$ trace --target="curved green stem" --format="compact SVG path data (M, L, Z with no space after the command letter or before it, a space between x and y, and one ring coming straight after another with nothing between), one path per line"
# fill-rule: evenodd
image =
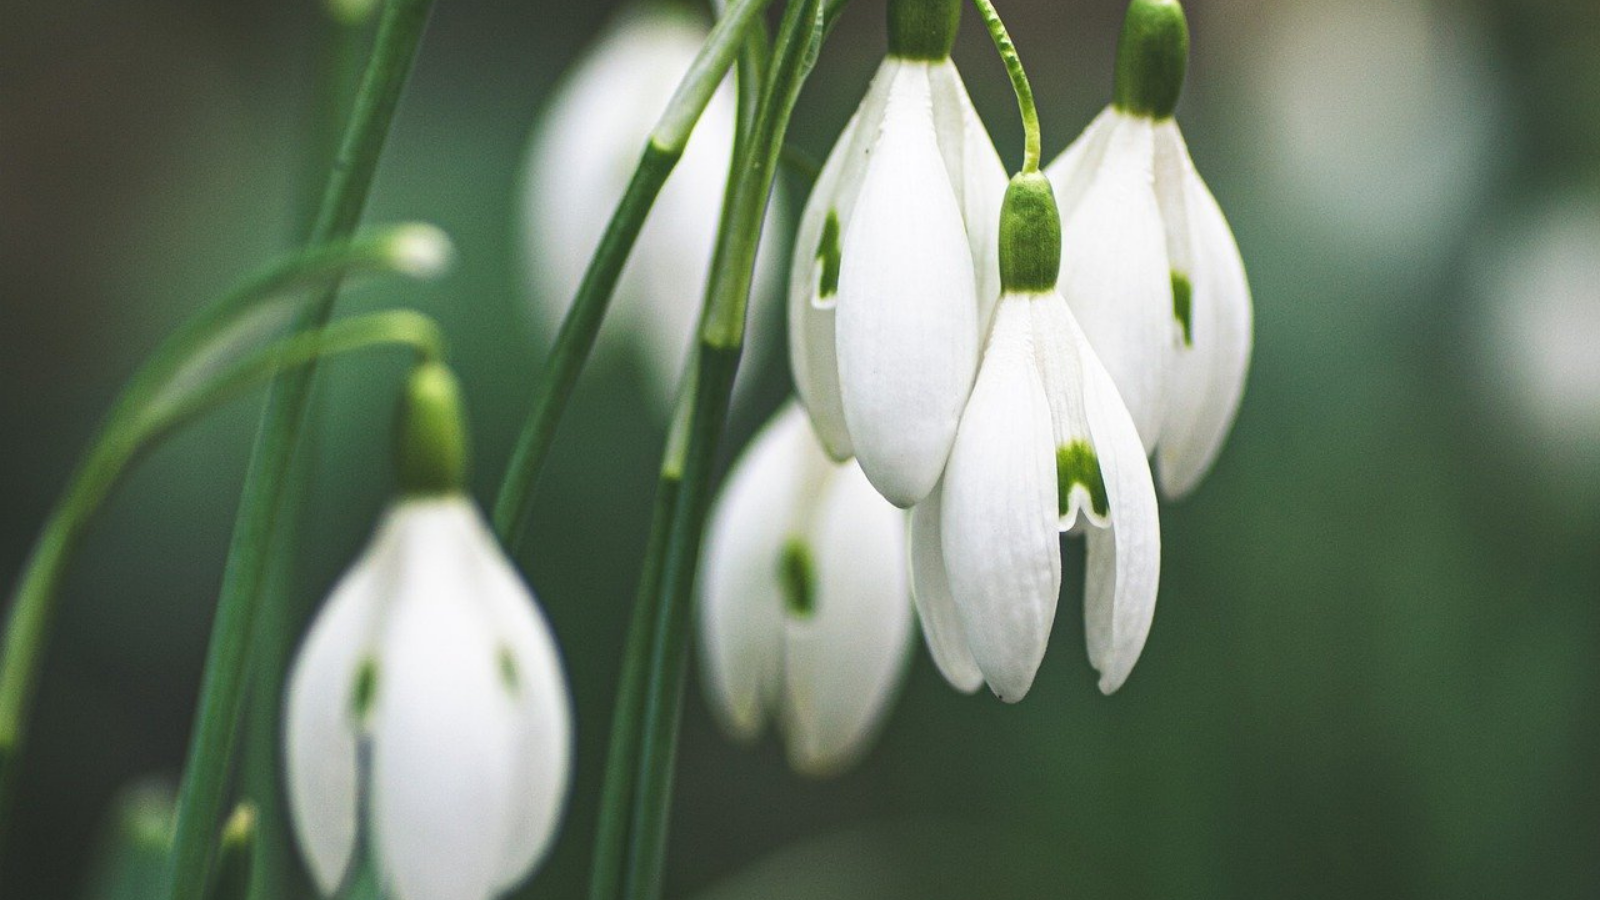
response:
M644 720L633 808L633 837L629 848L625 895L630 900L652 900L660 896L672 783L687 666L688 637L692 620L692 588L702 532L711 497L713 462L724 425L742 347L745 316L762 226L784 138L796 99L818 51L824 22L819 0L791 0L775 43L775 54L751 134L732 170L691 377L683 407L687 428L675 427L662 467L661 491L674 491L670 526L664 542L642 706ZM653 533L652 546L663 540Z
M973 0L1006 67L1017 99L1025 135L1024 161L1021 171L1027 173L1039 171L1041 159L1041 140L1039 120L1031 86L1023 67L1015 46L991 0Z
M611 218L536 382L535 396L495 504L493 517L496 530L508 548L515 550L523 535L533 490L578 377L589 356L624 265L661 188L678 161L694 127L769 0L734 0L714 28L654 129L628 187Z
M215 827L222 813L247 674L247 649L251 647L279 514L293 493L286 486L314 380L314 364L280 375L269 396L241 498L206 659L198 709L179 796L176 830L167 894L173 900L196 900L212 857ZM403 88L409 76L432 6L432 0L387 0L373 47L311 234L313 243L341 238L352 232L360 219ZM339 290L335 282L298 322L296 331L319 327L329 319Z
M4 653L0 660L0 835L9 821L10 799L43 654L55 615L58 582L83 530L144 437L136 423L164 394L181 398L196 382L206 383L204 357L225 363L243 337L263 338L275 320L256 321L262 311L271 308L287 320L306 299L285 299L347 272L417 272L413 249L422 226L411 225L389 228L351 240L314 247L262 269L197 314L157 348L124 387L92 445L55 506L19 578L6 626Z

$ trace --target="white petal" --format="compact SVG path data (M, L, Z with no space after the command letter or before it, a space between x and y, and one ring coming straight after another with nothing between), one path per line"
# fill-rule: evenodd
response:
M1112 107L1108 107L1097 116L1077 139L1051 163L1044 169L1051 182L1063 219L1074 213L1100 168L1113 131L1121 118Z
M1172 313L1171 281L1165 234L1152 186L1153 127L1150 121L1113 113L1103 158L1074 209L1063 217L1063 255L1059 287L1096 352L1112 376L1138 428L1147 452L1155 447L1163 419L1169 363L1180 334ZM1065 194L1071 185L1056 188Z
M285 725L287 790L293 824L311 873L323 894L333 894L346 876L355 844L360 793L358 746L363 723L357 721L357 696L364 666L376 664L374 642L378 619L393 584L392 550L396 533L390 516L367 549L332 592L317 617L295 661L286 692Z
M1006 170L953 62L946 60L929 68L935 119L941 150L960 202L974 264L979 303L980 334L986 334L1000 290L998 263L998 229L1001 205L1008 182Z
M516 815L517 705L502 662L503 646L482 600L485 590L475 544L462 540L459 517L448 501L418 502L395 553L398 567L392 604L380 641L380 661L372 726L370 801L372 836L380 870L395 900L488 900L501 884L505 856Z
M1101 674L1099 686L1108 695L1121 686L1140 656L1153 618L1159 582L1160 558L1160 533L1155 488L1139 437L1111 379L1091 352L1083 355L1085 406L1110 509L1110 527L1087 529L1085 607L1087 649L1091 663Z
M960 210L947 177L934 132L926 64L902 62L892 86L883 130L844 240L836 330L842 401L849 432L863 470L882 495L901 508L913 506L931 491L942 471L971 382L977 354L977 316L974 271Z
M867 167L869 150L881 131L883 112L897 62L885 59L860 106L834 145L812 190L798 228L790 272L788 323L791 366L797 393L829 455L842 462L853 454L839 394L835 328L838 270L844 226L854 208Z
M1062 483L1077 474L1064 468L1064 462L1086 448L1093 449L1093 440L1085 402L1084 358L1093 354L1064 299L1054 292L1032 297L1030 304L1036 358L1049 407L1056 458L1059 528L1066 532L1077 526L1081 515L1092 525L1103 527L1107 522L1108 509L1104 508L1103 495L1098 497L1101 482L1091 476ZM1064 488L1066 494L1064 504L1060 495Z
M1006 702L1018 701L1028 691L1044 652L1055 611L1061 578L1056 519L1055 467L1048 406L1036 366L1026 298L1002 296L983 365L962 421L944 480L942 542L950 589L973 655L993 691Z
M802 535L810 492L832 465L813 436L804 412L791 402L761 430L736 463L712 511L703 550L697 609L701 664L708 701L726 730L737 739L752 740L759 736L778 696L782 675L782 635L785 593L780 566L786 542Z
M516 708L512 788L508 796L512 809L512 822L499 869L498 888L507 890L520 882L545 855L556 836L570 783L572 747L571 701L559 650L550 625L534 596L502 550L475 505L463 500L458 504L461 536L477 560L484 607L502 652L501 665Z
M1157 191L1167 223L1175 273L1187 274L1191 288L1191 341L1179 346L1171 373L1168 407L1157 452L1163 493L1175 499L1191 491L1211 467L1232 424L1242 397L1252 344L1252 306L1248 282L1240 253L1221 209L1195 169L1175 123L1165 123L1156 131Z
M809 616L787 615L785 622L785 662L784 729L790 761L797 771L818 776L840 772L858 759L876 735L903 678L911 645L912 615L906 566L905 514L882 499L853 463L835 468L806 533L814 564L814 608Z
M983 675L972 655L958 612L951 595L943 557L941 518L943 483L912 510L910 526L912 590L924 638L935 665L950 684L963 693L972 694L983 684Z

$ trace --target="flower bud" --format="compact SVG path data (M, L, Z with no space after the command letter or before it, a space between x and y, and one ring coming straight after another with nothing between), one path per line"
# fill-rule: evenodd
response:
M888 32L889 54L900 59L938 62L949 59L960 23L962 0L891 0L888 4Z
M1060 217L1053 190L1047 177L1039 172L1024 172L1013 177L1008 185L1002 206L999 227L999 264L1002 293L1040 293L1055 288L1060 268L1062 245Z
M1118 46L1115 75L1114 104L1121 111L1158 120L1171 118L1182 90L1189 47L1189 35L1185 16L1178 0L1131 0Z
M460 490L464 482L469 451L459 383L453 372L443 363L429 362L416 366L407 383L400 413L397 459L398 479L402 492L407 495L428 495L454 493Z

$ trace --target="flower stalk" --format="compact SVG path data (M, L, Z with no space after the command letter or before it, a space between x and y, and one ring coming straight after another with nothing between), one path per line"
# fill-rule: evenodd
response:
M708 290L690 390L686 391L686 441L670 440L663 468L662 487L677 483L672 522L665 544L642 708L644 715L624 896L632 900L652 900L660 896L671 789L687 668L688 642L692 621L692 590L702 535L711 497L713 459L725 422L744 336L744 321L764 215L792 109L821 44L823 19L820 0L793 0L786 8L750 139L743 143L733 169Z
M171 900L194 900L210 866L216 821L220 819L248 673L248 649L252 644L278 518L291 491L286 490L291 463L305 419L315 372L311 366L279 376L269 397L250 464L231 543L202 682L199 707L180 792L168 894ZM312 243L341 238L352 232L361 217L390 127L432 8L432 0L390 0L384 10L357 96L311 232ZM322 326L331 315L339 287L335 281L296 324L300 330Z
M504 544L514 552L523 535L534 488L577 380L587 361L624 266L650 210L684 150L695 125L746 42L747 36L770 0L735 0L717 23L652 132L632 178L605 231L536 382L535 396L494 507L493 522Z
M1024 162L1021 171L1027 173L1038 171L1041 162L1042 146L1039 120L1031 86L1016 49L1005 26L991 0L972 0L982 18L994 44L1005 65L1017 99L1025 136Z

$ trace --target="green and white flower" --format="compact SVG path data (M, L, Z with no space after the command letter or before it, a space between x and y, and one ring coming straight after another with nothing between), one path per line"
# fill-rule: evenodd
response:
M850 766L869 746L902 680L911 643L912 615L905 561L905 514L880 498L855 464L828 459L798 404L789 403L760 432L734 468L712 514L702 560L698 627L705 684L710 704L731 736L748 741L758 738L770 718L778 719L793 768L808 774L831 774Z
M572 745L570 701L557 645L535 599L460 486L464 444L450 376L425 368L413 379L400 467L405 494L386 514L371 544L334 589L310 631L292 670L285 704L287 780L292 822L318 888L330 896L349 878L358 852L372 853L387 895L402 900L488 900L517 885L542 858L556 834L570 775Z
M949 55L961 6L949 0L895 0L889 4L890 49L861 104L833 148L810 197L798 231L789 295L790 356L798 393L830 455L842 461L855 454L871 483L896 506L908 507L928 496L942 471L975 370L982 330L999 290L993 241L1006 174Z
M912 563L915 600L929 648L941 672L957 688L970 693L985 681L1002 701L1019 701L1031 687L1053 623L1062 578L1058 532L1083 533L1087 544L1087 572L1084 598L1088 654L1106 694L1119 689L1140 655L1151 624L1159 580L1160 536L1155 492L1140 438L1111 378L1055 286L1061 232L1047 179L1035 172L1014 178L1001 219L999 248L1003 288L977 380L965 410L940 490L913 511Z
M1218 204L1195 169L1173 113L1181 89L1188 48L1187 24L1177 0L1132 0L1118 51L1115 100L1046 171L1055 187L1064 227L1060 288L1125 400L1148 453L1155 453L1163 492L1174 499L1192 491L1213 463L1239 409L1251 350L1252 318L1250 290L1236 242Z

